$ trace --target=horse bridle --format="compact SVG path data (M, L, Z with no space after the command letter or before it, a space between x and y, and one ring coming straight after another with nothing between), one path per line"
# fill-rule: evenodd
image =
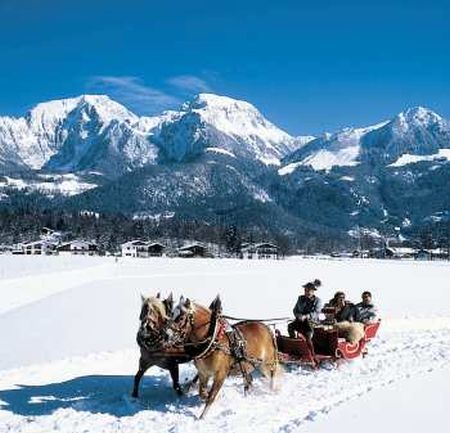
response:
M157 351L163 349L167 346L168 328L170 325L169 321L166 321L163 326L159 327L158 321L152 317L149 317L148 312L146 316L142 318L142 312L140 317L141 321L141 324L138 331L136 339L139 346L143 346L146 350L151 351Z
M182 315L183 321L179 324L176 323L174 318L172 318L167 322L166 327L166 333L169 338L169 344L175 347L184 346L187 344L185 340L186 340L187 336L194 328L194 315L192 309L189 309L186 314Z

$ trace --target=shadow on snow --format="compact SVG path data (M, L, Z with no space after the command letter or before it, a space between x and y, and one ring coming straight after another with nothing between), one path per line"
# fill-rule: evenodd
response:
M48 415L59 409L70 408L74 410L108 414L120 417L133 415L143 410L154 410L164 412L178 408L195 407L201 405L198 396L188 395L179 398L172 388L170 379L163 376L149 376L144 378L141 384L140 398L136 400L130 397L133 380L133 376L107 375L92 375L90 376L83 376L62 382L43 385L17 385L19 389L7 390L0 390L0 409L9 411L15 414L28 416L39 415Z

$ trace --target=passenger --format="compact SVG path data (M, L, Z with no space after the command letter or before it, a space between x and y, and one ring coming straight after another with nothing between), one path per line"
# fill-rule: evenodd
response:
M357 316L356 320L363 323L367 323L376 322L378 319L378 312L376 306L372 302L372 294L368 291L364 291L362 294L362 302L356 304L355 309L357 312Z
M330 301L327 305L335 308L334 318L336 322L341 322L346 321L351 322L356 321L357 317L357 312L355 307L353 303L346 301L346 296L344 292L338 291Z
M299 296L297 301L293 310L295 320L288 325L288 333L291 338L295 338L295 331L299 332L305 336L308 341L312 342L313 328L312 324L315 322L319 322L319 318L322 308L322 302L315 294L316 291L321 284L320 280L315 279L314 282L309 282L303 285L304 291L304 295Z

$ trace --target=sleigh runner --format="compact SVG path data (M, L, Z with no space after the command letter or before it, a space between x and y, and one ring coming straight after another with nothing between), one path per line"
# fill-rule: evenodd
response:
M279 361L284 364L310 365L315 366L325 361L336 362L340 360L349 360L354 359L360 356L365 356L367 352L366 346L368 342L376 336L378 329L380 325L380 321L364 325L364 337L356 343L351 343L338 336L338 330L328 326L319 326L315 328L313 339L313 343L315 354L314 356L307 344L306 338L298 332L295 339L282 335L278 329L275 330Z

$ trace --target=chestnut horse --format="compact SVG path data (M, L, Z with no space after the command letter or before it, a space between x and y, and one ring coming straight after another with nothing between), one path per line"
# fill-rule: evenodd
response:
M136 398L138 397L139 384L146 371L152 366L157 366L161 368L169 370L173 383L173 387L178 394L183 395L179 381L179 364L191 361L191 359L182 348L172 348L167 345L167 339L166 328L173 306L173 299L171 294L166 300L161 300L159 294L155 297L144 298L141 294L142 302L140 317L140 327L138 331L136 339L140 349L139 369L134 379L134 384L132 396Z
M276 342L268 326L260 322L254 321L245 321L237 323L231 328L221 316L221 305L220 298L216 297L209 309L198 304L182 298L173 313L171 327L173 332L171 336L172 344L183 345L185 351L193 357L199 378L199 390L200 398L207 401L200 418L205 417L211 405L214 401L226 378L232 372L240 371L244 377L246 383L245 391L251 383L251 373L256 367L265 377L270 379L271 386L273 390L275 377L280 370L278 362ZM212 386L208 392L208 381L213 378ZM236 346L240 346L240 356Z

